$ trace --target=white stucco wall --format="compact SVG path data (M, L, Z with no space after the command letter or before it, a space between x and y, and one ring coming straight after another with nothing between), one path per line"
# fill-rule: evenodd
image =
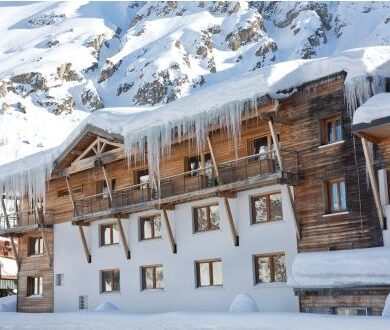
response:
M54 311L71 311L78 310L78 296L83 295L88 296L88 308L92 309L102 302L109 301L126 310L137 312L160 312L178 310L197 310L226 311L234 297L239 293L246 292L253 296L261 311L299 311L298 298L294 296L293 290L284 283L275 283L254 285L254 277L252 255L273 252L286 252L287 277L290 275L292 263L297 250L294 226L289 205L287 201L287 191L285 186L273 186L239 193L235 199L229 199L240 240L240 247L235 247L232 241L222 201L217 198L177 205L176 209L168 212L177 246L177 254L172 254L164 226L162 239L139 241L138 219L140 215L152 214L157 211L145 212L131 215L128 220L123 220L124 229L131 252L131 259L127 261L121 244L115 246L99 247L99 224L108 222L107 220L94 222L88 227L84 227L92 258L92 264L87 264L77 227L68 222L54 226L54 274L64 273L64 286L54 286ZM252 225L250 221L250 206L249 197L258 193L282 190L283 206L283 221ZM208 258L221 258L223 270L223 287L197 288L194 261ZM220 222L220 230L193 234L192 207L219 200ZM140 266L149 264L164 264L164 290L140 291ZM100 285L99 270L120 268L120 293L100 294Z

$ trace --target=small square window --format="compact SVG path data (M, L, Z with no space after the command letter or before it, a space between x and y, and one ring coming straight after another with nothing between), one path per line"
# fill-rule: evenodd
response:
M199 207L193 208L194 220L194 228L195 232L200 232L218 229L220 228L219 206L216 204L214 205L210 205Z
M161 217L158 213L158 215L156 215L145 217L141 217L140 220L140 236L141 240L144 240L160 238L162 235L162 230Z
M100 245L103 246L118 244L119 242L119 235L118 226L115 222L111 224L106 224L100 225Z
M221 259L212 259L214 260L197 261L196 264L197 283L197 287L220 286L222 286L223 282L222 267L222 263Z
M252 222L253 224L266 222L268 221L283 220L282 207L282 196L280 192L276 193L266 194L251 197Z
M27 296L41 296L43 293L43 278L40 276L36 277L27 277Z
M117 268L112 270L107 270L101 271L101 292L103 293L116 292L120 291L120 272Z
M135 172L135 181L138 186L139 184L139 189L145 189L149 188L150 178L148 169L142 169Z
M336 313L337 315L356 316L367 316L368 314L368 309L363 307L337 307L336 309Z
M346 185L344 179L336 179L327 181L327 213L334 213L344 211L347 209L346 192Z
M108 194L108 189L107 185L106 180L100 180L96 182L96 194ZM112 178L110 182L110 186L112 192L113 191L116 189L116 179L114 178Z
M194 156L186 157L185 162L185 171L189 173L190 171L189 176L198 176L204 173L201 173L203 172L198 170L202 168L202 158L199 154ZM204 167L206 168L205 173L206 176L211 176L212 174L212 170L211 165L212 167L211 155L210 153L206 153L205 155L204 153Z
M63 286L64 284L64 275L63 273L59 273L57 274L56 275L56 286Z
M141 267L142 279L142 290L151 289L163 289L164 287L164 281L163 266L161 265L153 265L151 266L145 266Z
M342 121L340 116L336 116L331 118L323 119L322 122L322 144L330 144L335 142L340 141L343 139L343 132Z
M84 310L88 309L88 296L79 296L79 310Z
M269 255L254 255L255 273L255 284L261 283L282 282L286 282L285 254L271 254Z
M44 247L43 238L41 237L30 237L28 241L28 248L29 256L35 255L39 255L43 254L44 250L43 252Z

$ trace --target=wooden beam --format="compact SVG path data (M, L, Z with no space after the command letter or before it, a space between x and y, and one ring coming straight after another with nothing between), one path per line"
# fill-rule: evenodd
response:
M210 152L213 164L215 175L219 182L219 173L217 164L214 151L210 137L209 135L207 138L208 145Z
M8 229L10 229L11 228L4 200L4 196L2 193L1 200L1 205L3 212L4 218ZM15 258L15 259L19 266L19 257L18 252L16 248L16 245L12 236L8 235L10 239L11 243L11 245Z
M117 223L119 231L121 238L122 244L124 249L125 255L127 259L130 259L131 256L130 251L125 235L124 230L122 225L122 221L121 218L117 218Z
M297 237L299 240L301 237L299 224L294 200L290 185L286 184L288 199L289 204L293 217L294 225Z
M171 247L173 253L176 254L177 252L177 246L175 241L173 235L167 212L167 210L163 208L162 211L162 217L164 221L167 230L168 236L168 237Z
M225 212L227 217L228 223L230 230L233 242L233 243L235 246L239 246L239 237L236 230L235 225L232 214L230 206L228 200L226 196L224 196L223 198L222 196Z
M104 164L101 168L103 173L104 179L106 183L109 196L111 203L112 208L114 205L113 197L112 192L112 188L110 183L108 179L107 171L106 170L105 166Z
M80 223L78 226L79 232L83 246L85 255L88 263L91 263L91 254L90 254L88 246L86 240L84 232L83 227Z
M373 163L368 150L368 144L367 140L363 137L361 137L361 141L363 148L364 155L365 159L371 186L373 193L377 212L380 223L381 228L382 230L386 229L385 219L383 209L381 204L379 192L377 183L374 171Z
M76 213L75 203L75 200L72 188L71 187L70 179L67 175L65 178L68 191L69 191L69 196L71 200L72 205L74 213L74 214L78 215Z
M50 247L45 233L43 230L44 225L44 221L39 213L37 205L34 206L35 210L35 215L38 222L38 228L41 236L43 240L44 247L46 258L48 262L49 267L52 267L52 257Z
M276 131L275 131L273 119L271 118L272 119L268 120L269 127L271 134L275 150L277 159L279 164L280 171L283 171L284 169L281 154L279 143L279 141L277 137Z
M368 141L372 143L379 144L382 140L379 138L371 136L366 133L362 132L358 132L354 133L354 134L362 139L363 138Z

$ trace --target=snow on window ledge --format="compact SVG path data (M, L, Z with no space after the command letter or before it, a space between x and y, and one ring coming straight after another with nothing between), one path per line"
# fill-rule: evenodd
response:
M283 288L287 287L287 282L272 282L268 283L258 283L254 285L254 288L257 289L264 289L279 288Z
M345 142L345 140L338 140L340 141L336 141L331 143L318 146L318 149L321 149L334 146L344 144Z
M42 294L39 294L35 295L30 295L25 298L27 298L36 299L43 298L43 295Z
M330 213L324 214L323 213L322 217L330 217L334 216L347 215L351 212L348 211L343 211L341 212Z

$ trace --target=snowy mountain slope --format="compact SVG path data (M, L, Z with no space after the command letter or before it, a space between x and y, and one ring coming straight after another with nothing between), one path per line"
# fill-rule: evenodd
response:
M0 11L0 113L0 164L59 144L76 124L90 112L105 107L143 106L164 104L225 80L273 63L298 58L312 58L332 55L342 50L351 48L390 44L390 3L310 2L301 3L287 2L77 2L12 3L0 2Z

